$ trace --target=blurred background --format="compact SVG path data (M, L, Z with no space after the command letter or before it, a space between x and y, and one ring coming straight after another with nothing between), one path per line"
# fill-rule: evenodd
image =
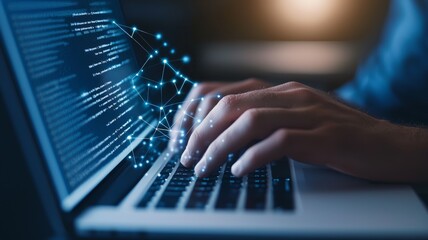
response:
M330 90L352 79L357 66L376 43L381 33L382 26L387 14L389 2L384 0L243 0L122 0L127 24L137 26L141 29L153 32L162 32L169 43L182 53L190 55L191 59L186 72L193 80L204 81L233 81L253 77L261 78L276 83L288 81L300 81L326 90ZM0 199L1 213L5 222L0 223L1 239L35 239L46 238L49 234L41 206L25 163L4 104L4 99L0 97L0 119L2 136L0 146L5 154L0 167L0 180L2 195Z
M208 0L201 1L195 0L151 0L147 1L131 0L122 0L127 23L152 32L162 31L169 42L192 56L190 76L199 81L215 80L220 81L231 81L254 77L262 78L277 83L293 80L302 82L328 90L336 87L351 79L357 66L364 58L379 38L388 9L389 1L353 0L344 1L336 0Z

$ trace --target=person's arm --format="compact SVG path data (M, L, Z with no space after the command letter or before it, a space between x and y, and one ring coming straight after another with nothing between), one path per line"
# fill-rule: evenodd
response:
M232 173L237 176L242 176L261 166L285 156L307 163L324 165L353 176L373 180L393 182L419 182L428 181L428 131L424 129L394 125L386 121L377 119L341 103L322 92L298 83L292 82L277 86L224 96L206 116L200 116L204 121L193 131L180 162L188 168L196 164L195 171L199 177L207 176L224 162L228 154L235 152L257 141L257 143L251 146L232 167ZM197 108L211 108L202 102Z

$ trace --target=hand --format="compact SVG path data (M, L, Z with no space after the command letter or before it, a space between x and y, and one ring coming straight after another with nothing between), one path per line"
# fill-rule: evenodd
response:
M200 124L208 113L220 100L222 96L233 94L237 94L254 90L270 87L270 84L257 79L252 78L247 80L234 83L223 83L219 82L203 83L194 87L186 98L181 108L174 117L173 125L170 136L170 146L173 147L177 145L177 141L180 137L181 132L184 131L185 136L191 134L194 127Z
M251 143L259 141L248 149L232 167L232 173L237 176L243 176L257 168L287 155L293 159L307 163L324 165L354 176L375 180L390 181L426 181L428 166L424 156L428 156L428 133L420 129L397 126L385 121L379 120L339 102L322 92L298 83L291 82L277 86L243 93L224 96L207 115L192 134L181 159L182 164L189 167L197 163L195 170L196 174L201 177L207 176L224 162L228 154L242 149ZM415 138L415 132L420 134Z

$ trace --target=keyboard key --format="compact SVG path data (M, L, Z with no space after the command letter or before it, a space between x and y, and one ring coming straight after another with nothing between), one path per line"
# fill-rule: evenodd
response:
M237 207L237 203L240 193L240 189L242 186L242 179L236 177L231 174L231 165L233 164L233 160L229 160L226 165L221 185L220 186L220 191L215 206L216 209L234 209Z
M169 161L164 167L158 175L140 201L137 205L137 207L142 208L146 208L156 193L166 181L166 180L173 169L176 163L172 162L174 161Z
M266 167L258 169L252 173L249 174L247 180L247 192L245 208L253 210L261 210L265 209L266 200L267 192L267 182Z
M190 183L194 174L192 170L186 168L180 164L174 174L156 206L158 208L174 208L177 206L178 202L183 194L187 187ZM177 177L177 173L186 173L179 176Z
M290 168L289 162L288 158L286 158L281 160L273 162L271 165L272 177L273 195L274 203L274 209L286 210L290 210L294 208L294 204L292 192L292 184Z
M186 206L187 209L204 209L207 204L218 179L218 173L214 176L213 176L205 178L198 178L196 181L188 202Z

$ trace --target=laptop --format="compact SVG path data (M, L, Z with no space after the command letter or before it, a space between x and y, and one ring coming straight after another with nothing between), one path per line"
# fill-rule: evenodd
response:
M410 186L374 183L344 175L323 167L304 164L285 158L271 163L242 178L236 178L231 173L231 166L242 152L231 153L217 172L206 178L197 178L192 169L185 168L178 162L182 148L168 148L168 136L159 129L163 120L172 117L167 114L161 118L147 98L141 97L138 93L159 95L160 80L150 87L136 75L143 72L134 54L146 47L133 43L135 30L125 28L120 2L115 0L72 1L29 1L1 0L0 17L2 48L6 61L3 65L2 93L6 99L26 154L27 162L52 224L65 234L87 237L139 236L139 234L174 234L212 236L342 238L347 237L394 238L428 238L428 218L427 209ZM186 80L171 64L172 73L178 75L177 79ZM162 41L159 51L171 51ZM163 67L162 58L152 68ZM173 75L160 77L173 81ZM151 54L158 50L145 48ZM7 73L13 75L9 80ZM152 35L156 39L162 36ZM135 86L139 91L132 91Z

